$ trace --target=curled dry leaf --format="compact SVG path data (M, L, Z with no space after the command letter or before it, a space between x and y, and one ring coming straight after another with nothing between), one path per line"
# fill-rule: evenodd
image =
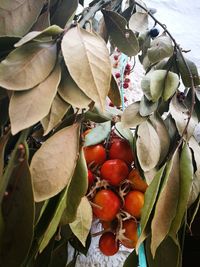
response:
M48 76L46 80L41 83L37 86L31 89L26 91L14 92L11 98L9 108L9 112L11 123L11 130L13 135L24 129L29 127L33 125L42 119L48 114L51 107L52 102L56 94L58 85L60 81L61 73L59 64L58 63L52 73Z
M90 98L94 101L100 104L101 108L104 109L105 104L105 100L110 88L111 74L111 64L109 56L109 52L105 43L102 38L95 34L86 31L78 27L74 27L69 30L64 36L61 43L62 51L64 57L65 63L68 69L71 76L80 89Z
M45 200L55 195L61 191L68 183L73 175L77 160L78 156L79 144L79 124L75 124L69 127L64 128L56 133L45 142L41 147L34 155L31 162L30 168L33 181L34 197L35 201L38 202Z

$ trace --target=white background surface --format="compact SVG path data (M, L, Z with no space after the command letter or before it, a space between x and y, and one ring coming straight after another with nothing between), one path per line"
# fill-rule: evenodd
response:
M156 8L157 12L155 15L159 20L167 26L167 28L175 38L182 48L186 50L191 50L191 52L187 54L188 58L195 62L200 71L200 0L148 0L144 1L149 8ZM88 253L87 257L81 255L78 259L76 267L122 267L125 260L129 253L123 246L117 256L107 257L103 256L98 249L98 237L93 239L92 244ZM140 98L140 91L139 87L140 83L140 78L142 70L140 66L136 71L135 78L132 83L132 90L128 91L128 95L130 102L131 102ZM99 227L94 225L94 230ZM196 134L200 135L200 131ZM85 1L86 3L91 1Z

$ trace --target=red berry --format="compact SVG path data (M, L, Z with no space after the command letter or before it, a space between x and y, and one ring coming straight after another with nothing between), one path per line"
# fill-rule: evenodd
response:
M107 180L109 183L110 184L114 186L118 186L128 175L129 171L127 164L122 160L118 159L110 159L112 160L107 160L102 166L100 171L101 173L101 178Z
M126 67L125 68L126 70L130 70L131 69L131 65L127 63Z
M125 76L130 74L130 70L125 70L124 73Z
M109 104L110 107L114 107L114 105L111 101Z
M131 147L128 141L124 139L116 139L111 146L109 152L109 158L112 159L120 159L124 161L129 165L134 161L134 155L132 151Z
M129 84L125 82L123 84L123 88L126 89L129 87Z
M120 76L121 76L119 72L118 71L115 75L116 78L120 78Z
M92 170L88 170L88 184L91 185L94 183L95 176L94 175L91 171Z
M117 61L119 57L118 55L114 55L114 60L116 60Z
M99 191L98 191L95 196L93 200L93 203L96 204L92 207L94 215L101 220L106 221L111 221L116 218L116 216L120 209L121 205L120 199L119 199L118 195L109 189L103 189Z
M124 102L127 102L128 100L125 95L124 97Z
M102 253L107 256L111 256L117 253L119 249L119 241L117 241L115 235L111 232L107 232L103 234L102 235L99 240L99 248Z

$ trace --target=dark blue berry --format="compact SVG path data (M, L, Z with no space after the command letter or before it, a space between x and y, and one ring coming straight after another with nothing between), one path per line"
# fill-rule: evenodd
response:
M156 28L152 28L149 32L150 36L153 38L154 38L159 35L159 30Z

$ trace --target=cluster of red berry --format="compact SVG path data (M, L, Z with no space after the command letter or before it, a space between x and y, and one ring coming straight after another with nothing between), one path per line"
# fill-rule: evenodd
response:
M94 218L99 220L102 226L102 230L100 233L99 248L102 253L107 256L112 256L118 252L120 245L123 245L128 248L135 248L138 238L137 229L141 214L141 210L144 204L144 194L147 188L147 184L140 175L139 171L134 166L134 155L128 141L111 132L109 141L100 143L92 146L88 146L84 147L84 153L88 168L88 178L89 186L87 195L92 205ZM87 130L86 134L91 131Z

